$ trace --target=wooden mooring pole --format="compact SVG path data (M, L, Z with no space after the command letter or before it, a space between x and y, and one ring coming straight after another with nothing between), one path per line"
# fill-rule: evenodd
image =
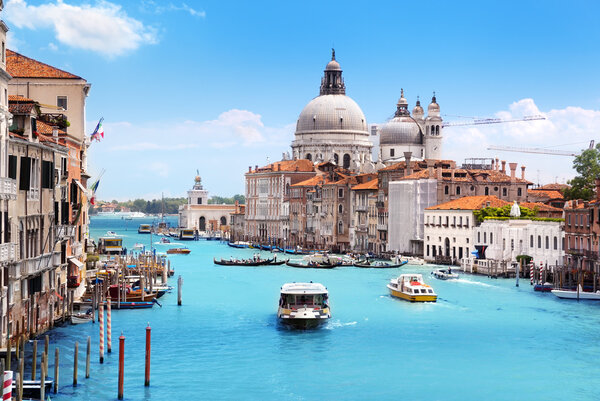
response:
M177 300L178 307L182 305L182 288L183 280L181 276L182 275L178 276L177 285L178 288L177 289L178 293Z
M74 355L74 359L73 378L73 386L75 387L77 386L77 382L78 362L78 344L79 343L75 342Z
M90 377L90 370L91 350L91 338L92 337L88 336L87 340L86 359L85 379Z
M34 340L33 343L32 363L31 370L31 381L35 380L36 376L37 362L37 340Z
M55 395L58 391L59 381L59 349L58 346L55 350L55 357L54 376L54 391Z
M121 336L119 338L119 355L118 378L118 399L121 400L123 399L124 389L124 356L125 338L121 332Z
M150 384L150 371L151 349L151 328L148 322L148 326L146 328L146 332L145 365L145 386L149 386Z

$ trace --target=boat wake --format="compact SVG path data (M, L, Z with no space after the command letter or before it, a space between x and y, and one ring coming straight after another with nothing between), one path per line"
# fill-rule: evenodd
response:
M349 326L353 326L357 324L357 321L349 322L344 323L338 320L336 321L331 321L326 327L326 329L331 330L338 328Z
M451 281L456 282L469 284L474 285L478 285L484 287L494 287L496 286L485 283L477 281L473 281L459 278L460 279L456 279L448 280L446 281Z

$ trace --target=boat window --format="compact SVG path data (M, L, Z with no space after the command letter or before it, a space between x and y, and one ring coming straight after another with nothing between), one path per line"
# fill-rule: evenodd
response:
M425 293L428 291L425 289L421 289L421 293Z
M429 289L428 292L429 293L433 293L433 290Z

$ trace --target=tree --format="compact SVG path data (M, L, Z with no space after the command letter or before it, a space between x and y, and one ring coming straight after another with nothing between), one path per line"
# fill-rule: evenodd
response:
M595 191L595 180L600 177L600 143L593 148L583 151L580 155L576 156L573 162L573 167L579 175L568 182L571 187L562 191L566 199L578 199L589 200L593 198Z

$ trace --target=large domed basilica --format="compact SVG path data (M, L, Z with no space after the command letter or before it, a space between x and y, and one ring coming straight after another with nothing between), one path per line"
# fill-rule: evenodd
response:
M362 170L365 165L371 165L371 150L373 146L369 138L366 118L357 103L345 94L345 86L340 65L335 58L335 52L332 48L332 59L326 66L321 83L319 96L313 99L304 107L298 119L295 134L295 139L292 143L293 157L299 159L308 159L315 162L331 161L345 168L357 171Z

